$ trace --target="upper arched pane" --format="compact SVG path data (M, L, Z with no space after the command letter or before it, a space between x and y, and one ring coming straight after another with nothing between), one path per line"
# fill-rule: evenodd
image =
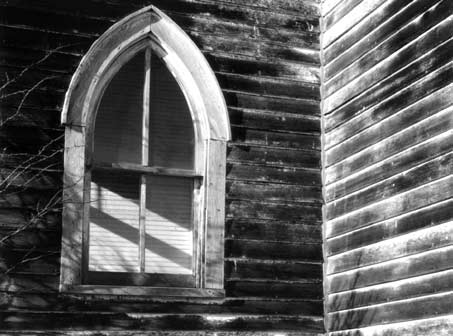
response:
M178 84L163 62L157 57L151 57L151 82L149 136L150 141L149 146L149 165L172 168L193 169L194 165L194 129L190 111L185 98Z
M141 51L125 64L121 68L110 82L105 90L99 105L95 123L94 136L94 162L117 163L130 163L169 168L194 169L194 147L195 143L193 122L187 102L177 82L164 63L157 55L151 53L151 57L145 57L145 51ZM145 82L149 77L149 84ZM147 78L146 72L150 74Z

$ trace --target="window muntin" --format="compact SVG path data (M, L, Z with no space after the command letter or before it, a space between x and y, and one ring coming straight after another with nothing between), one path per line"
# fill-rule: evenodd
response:
M94 283L153 286L166 278L166 286L195 287L197 263L197 225L194 214L200 210L194 205L200 203L199 189L201 176L194 172L195 136L190 110L178 83L149 45L130 59L115 75L104 92L99 105L94 128L93 155L88 234L86 253L87 265L85 283ZM125 277L124 272L131 273Z

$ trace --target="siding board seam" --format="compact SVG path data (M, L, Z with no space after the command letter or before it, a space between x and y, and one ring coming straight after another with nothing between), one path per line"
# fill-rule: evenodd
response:
M350 271L355 271L359 270L364 267L372 266L376 266L386 262L394 261L400 259L405 259L403 258L414 256L420 253L436 251L434 250L438 249L445 248L453 246L453 241L451 243L440 245L425 249L421 252L417 252L407 253L403 255L389 259L387 259L371 263L363 264L355 267L351 267L341 271L337 271L329 273L328 276L333 276L341 274ZM336 256L341 256L341 254L345 254L352 251L356 251L360 249L366 249L366 248L374 245L377 246L381 243L392 239L396 239L401 238L405 235L408 235L420 231L424 230L428 230L440 225L451 224L453 225L453 221L447 221L437 225L416 230L397 237L393 237L390 239L382 240L382 241L367 245L360 248L352 249L348 251L335 255ZM330 255L329 258L333 256L334 255Z
M453 294L453 291L449 290L450 291L445 291L438 293L425 295L417 296L417 297L401 299L388 302L386 302L364 306L359 307L350 309L346 309L338 311L329 312L328 314L333 314L341 312L359 311L361 310L368 309L371 307L375 308L378 307L389 306L389 305L401 303L406 302L409 304L414 301L418 301L421 299L430 298L434 298L439 297L444 295ZM450 314L445 314L448 315Z
M354 295L355 293L366 292L370 290L375 290L381 288L395 287L409 283L415 281L421 281L424 279L428 280L435 276L441 276L447 274L453 273L453 269L447 269L442 271L425 274L413 276L398 280L393 281L386 283L381 283L361 288L344 291L339 293L339 295L348 294ZM445 292L441 290L436 292L429 294L421 292L421 293L406 296L397 300L404 300L412 298L418 298L433 294ZM359 305L353 307L355 308L361 308L378 304L390 302L383 299L381 301L377 301L373 304L369 305ZM343 308L345 309L331 310L328 312L339 312L351 309L353 308ZM338 296L336 293L334 296Z
M412 210L392 218L390 220L397 220L403 217L405 217L421 211L424 211L431 208L444 204L451 202L453 198L451 198L439 202L427 205L427 206ZM368 226L358 228L354 230L349 231L327 239L328 241L336 239L343 239L347 236L355 233L361 231L366 230L374 226L378 226L384 223L390 219L386 219L372 224ZM383 242L390 239L403 236L410 233L419 231L429 227L432 227L443 224L450 220L445 220L433 225L428 225L424 227L414 230L393 235L385 238L381 241ZM357 249L369 245L362 245L353 249ZM329 254L329 257L337 255L340 253Z
M434 30L445 21L449 20L449 16L447 18L439 22L411 40L411 41L383 58L380 58L378 62L370 68L356 76L349 79L348 84L342 86L340 90L345 88L352 82L366 76L369 76L369 72L370 72L380 64L384 63L389 58L397 54L402 50L407 48L411 45L416 43L420 39L424 37ZM440 0L426 11L417 16L404 26L399 29L380 43L371 49L370 49L359 58L349 65L341 70L341 71L331 78L329 78L325 85L328 86L330 82L339 76L345 71L358 63L361 59L367 55L372 54L376 49L380 47L390 39L398 35L401 31L415 22L419 21L427 12L431 11L433 7L435 7L444 0ZM330 97L332 94L337 93L338 90L328 95L327 94L326 98Z
M430 181L424 184L391 197L379 200L364 207L347 213L337 217L328 221L327 224L334 224L339 220L343 220L348 217L356 214L363 211L364 209L368 209L373 207L378 204L385 202L391 199L402 195L406 195L424 188L433 184L439 183L440 181L452 179L453 175L448 175L438 179ZM387 220L395 217L397 216L395 216L384 219ZM328 238L337 237L335 236L331 236ZM364 227L368 226L367 224L366 226L362 226Z
M257 93L245 91L230 89L222 89L223 92L230 93L237 93L242 94L248 96L254 97L271 98L279 100L289 100L297 102L306 103L311 103L315 104L315 103L319 104L320 99L316 99L304 98L295 97L279 95L275 95L263 93Z
M350 27L344 32L339 35L332 40L330 41L328 45L323 46L323 48L326 48L330 46L341 38L348 31L352 28L357 25L360 25L368 16L369 15L365 15L365 16L361 18L356 22L355 22L354 26ZM335 27L338 23L339 22L340 22L350 13L356 8L360 6L365 0L360 0L354 7L350 9L350 11L340 18L334 23L330 26L329 31L334 30L339 27ZM382 4L382 3L378 6L379 8ZM380 1L378 0L371 0L374 1ZM385 0L382 2L384 3L386 1Z
M383 82L387 80L391 77L405 70L416 63L423 58L430 54L435 52L439 48L453 40L453 38L450 38L430 49L425 53L412 61L408 64L400 68L386 77L368 87L359 94L355 96L344 104L328 112L329 116L359 99L373 91ZM385 102L398 96L402 92L398 91L369 106L358 114L353 115L351 118L343 120L334 127L328 130L328 133L344 125L353 121L364 113L377 108ZM404 88L408 89L416 85L430 77L433 73L440 72L453 63L449 61L439 67L431 72L424 75L418 78ZM415 104L421 100L431 96L444 87L442 87L431 93L420 98L416 101L407 106L402 108L401 111ZM373 124L359 131L361 132L376 124ZM329 149L337 145L342 143L337 143L328 148ZM379 121L379 122L388 118L387 117ZM379 65L380 63L375 64Z
M327 201L327 205L341 201L365 191L375 187L380 184L385 184L388 180L406 175L409 172L415 170L420 167L440 159L453 153L453 151L448 151L450 152L442 153L439 156L433 157L426 161L424 161L408 169L393 175L384 179L382 179L377 182L367 186L361 189L356 190L351 193L344 196ZM354 209L354 211L363 208L371 203L368 203L360 208ZM393 193L391 197L401 194L401 192ZM431 182L436 180L430 180Z
M391 20L413 4L410 3L405 6L401 8L396 13L392 15L382 22L377 26L362 37L349 46L349 49L355 47L359 43L364 40L367 36L372 34L380 29L389 23L387 22ZM333 48L335 43L340 43L343 38L348 35L353 33L354 28L348 31L337 41L333 43L326 48L327 49ZM374 12L378 10L392 0L385 1L378 7L369 14L368 14L366 18L369 19ZM342 53L331 59L328 64L330 64L343 55L346 52L342 52ZM368 51L363 54L361 54L359 58L368 52ZM438 0L439 3L442 0ZM408 24L411 22L407 23ZM392 35L387 35L390 36Z
M331 186L343 182L350 180L365 172L372 170L375 168L388 162L396 156L402 155L412 150L417 147L419 147L424 144L435 141L453 134L453 130L449 130L427 139L419 143L412 146L406 148L402 151L389 156L384 159L374 163L355 172L337 180L331 182L326 186L330 188ZM389 175L389 178L394 176L397 174ZM366 187L363 187L357 191L360 191ZM449 108L453 108L451 105ZM427 161L422 161L425 162ZM345 194L348 195L350 194Z
M396 258L372 265L368 265L350 270L345 271L333 274L327 275L327 278L331 278L337 276L341 274L344 275L357 273L359 271L363 271L370 268L376 268L376 266L388 265L399 261L400 262L405 259L412 259L422 257L428 254L445 250L449 250L453 245L453 243L448 245L424 251L417 253ZM378 284L388 284L405 279L419 277L417 276L428 275L433 274L449 270L451 269L451 265L446 266L448 267L438 268L435 270L425 273L421 273L400 279L387 280L358 287L354 287L351 289L347 289L339 290L335 292L329 292L332 294L342 293L356 289L363 289L374 286Z
M401 137L404 133L412 131L414 129L421 128L420 125L426 123L435 119L439 118L439 115L449 114L453 111L453 107L451 105L434 114L411 125L405 128L402 128L398 131L376 142L368 145L369 146L362 149L349 155L343 159L342 159L326 167L333 170L337 167L344 164L348 161L352 161L353 159L358 157L368 150L369 152L371 148L377 147L388 141L390 142L396 138ZM400 110L398 112L389 117L390 118L399 114ZM399 152L393 154L398 154L405 150L403 147ZM411 147L417 146L417 143L413 142ZM382 121L372 126L379 125Z

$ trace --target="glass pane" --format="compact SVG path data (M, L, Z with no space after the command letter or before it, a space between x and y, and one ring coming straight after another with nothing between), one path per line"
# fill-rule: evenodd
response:
M145 69L144 51L135 56L119 70L108 86L102 98L97 114L94 133L94 160L100 162L126 162L130 163L141 164L141 150L143 98Z
M194 151L194 132L193 123L187 103L181 89L172 75L161 60L153 54L151 64L151 92L149 136L150 142L149 146L150 150L149 155L150 165L172 168L193 169Z
M188 178L148 176L147 179L146 224L145 253L145 272L150 273L185 274L192 274L193 240L192 207L193 180Z
M90 199L89 249L89 271L126 272L139 272L139 177L116 173L106 172L96 172L92 177Z

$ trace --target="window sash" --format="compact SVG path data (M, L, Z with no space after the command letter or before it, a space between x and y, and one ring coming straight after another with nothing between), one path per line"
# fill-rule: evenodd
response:
M94 162L86 169L91 172L104 171L114 171L115 173L138 174L139 179L138 202L138 264L136 268L138 272L119 272L93 271L85 267L85 282L92 284L130 285L135 284L142 284L154 286L161 286L165 283L171 286L195 287L196 277L199 261L199 252L197 238L197 215L196 188L201 185L202 174L198 174L192 169L169 168L150 165L150 140L151 88L151 76L152 68L151 63L152 51L151 47L146 47L144 57L144 77L141 110L141 163L119 162ZM184 178L192 179L191 214L190 223L192 240L191 269L191 274L167 274L162 282L163 274L151 273L146 273L146 230L147 220L148 176L160 176ZM87 260L91 259L89 252L90 240L88 236L86 252Z
M136 186L143 189L143 181L146 186L146 176L157 176L187 178L193 181L192 208L192 216L191 220L193 243L192 266L192 274L174 274L146 273L144 268L145 260L145 251L146 237L145 227L146 219L144 215L146 211L146 188L143 193L138 190L139 202L139 216L143 216L142 221L139 225L140 232L139 243L139 258L137 268L140 272L120 272L90 271L88 267L89 253L88 247L90 238L87 236L85 251L86 261L84 275L84 283L91 285L115 285L134 286L143 284L146 286L157 286L180 287L192 288L197 287L198 269L198 265L201 258L198 240L200 239L198 225L199 219L198 214L199 208L198 206L199 188L202 184L203 176L191 170L157 167L147 167L139 165L127 163L123 164L111 163L95 163L87 171L91 172L87 176L91 182L92 173L113 171L111 172L138 175L140 185ZM87 226L90 222L91 221L87 221ZM110 277L106 275L110 273Z

